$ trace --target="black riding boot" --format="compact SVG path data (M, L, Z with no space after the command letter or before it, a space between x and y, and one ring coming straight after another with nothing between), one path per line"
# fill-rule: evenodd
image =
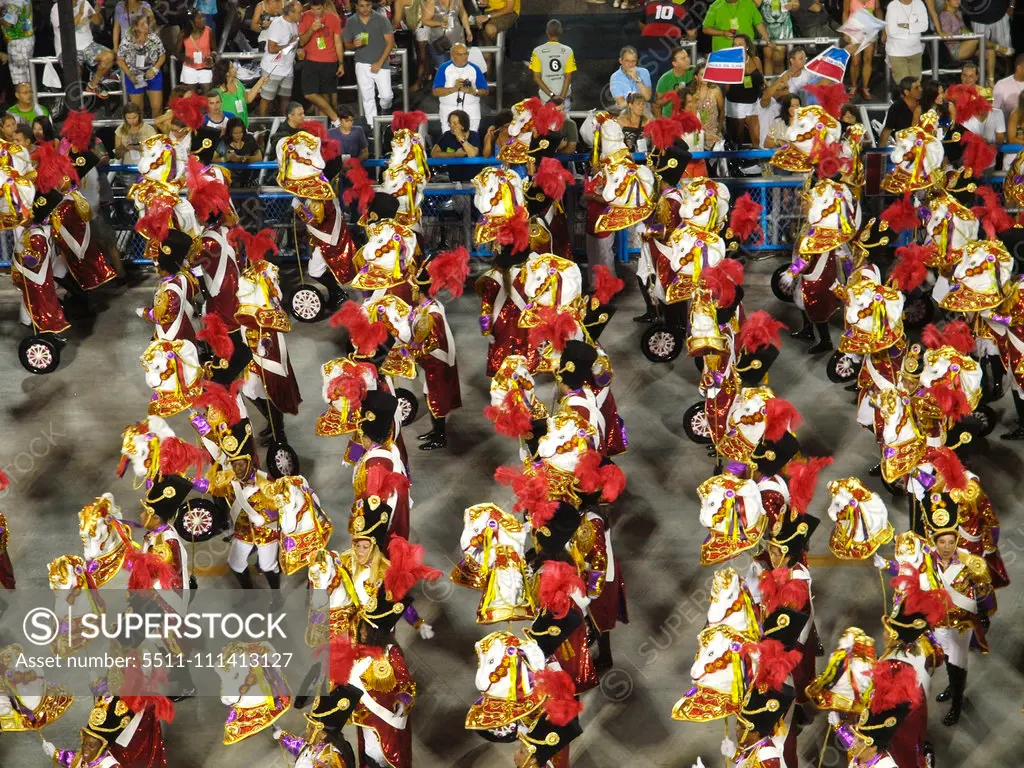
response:
M418 448L423 451L430 451L446 447L447 443L446 432L446 417L432 417L432 430L419 438L423 441Z
M833 345L830 336L829 324L827 322L823 323L815 323L814 326L818 336L819 342L808 349L808 354L819 354L833 349Z
M613 668L613 659L610 638L610 632L602 632L598 634L597 642L599 654L595 664L596 669L599 674Z
M642 296L644 300L646 309L644 314L634 317L632 321L640 323L654 323L657 317L654 305L649 292L649 288L641 278L637 276L637 282Z
M999 355L990 355L983 358L983 362L987 360L990 368L991 384L989 391L989 401L995 401L1000 399L1003 395L1003 379L1006 373L1006 369Z
M322 276L317 278L324 286L328 291L328 302L332 308L340 307L348 298L348 294L341 285L329 267Z
M949 687L951 704L951 708L943 720L943 724L947 726L955 725L958 721L960 716L966 683L967 672L966 668L947 663L947 671L949 679Z
M803 322L801 329L790 333L791 338L797 339L803 341L813 341L814 337L814 328L805 312L801 311Z
M1000 438L1006 440L1024 440L1024 399L1016 392L1012 392L1012 395L1017 418L1017 428L1001 435Z
M247 567L243 572L233 572L242 589L253 589L254 587L251 575Z

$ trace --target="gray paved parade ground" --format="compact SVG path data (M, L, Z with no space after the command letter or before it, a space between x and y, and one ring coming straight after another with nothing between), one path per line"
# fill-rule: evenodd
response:
M699 755L708 768L721 765L722 724L692 725L672 721L671 705L688 686L697 633L703 624L711 570L698 565L698 549L704 533L698 522L695 489L712 471L706 451L681 435L681 414L696 398L696 368L685 356L666 366L649 363L638 350L640 327L630 321L642 306L631 278L617 314L601 339L615 367L614 393L629 430L630 450L619 462L629 480L614 517L614 550L627 579L630 623L614 632L615 667L585 699L584 733L572 749L576 768L635 766L690 767ZM0 502L12 528L10 550L19 586L46 588L46 562L61 554L80 552L76 515L81 506L103 492L111 490L127 515L137 516L139 496L128 479L115 478L122 427L144 416L149 395L138 360L151 331L132 311L151 301L150 283L112 295L88 332L74 331L61 368L51 376L31 377L17 363L17 297L6 280L0 296L0 461L13 485ZM1024 524L1018 513L1024 473L1020 447L993 439L976 450L972 463L1002 520L1002 549L1013 584L1000 593L1000 612L992 619L990 656L972 655L964 715L956 730L940 725L946 706L932 704L930 731L942 767L1020 765L1022 749L1022 587L1024 583ZM514 460L513 443L495 434L481 412L487 400L483 340L478 334L475 296L470 292L447 307L458 347L464 409L449 418L449 450L423 454L410 445L413 495L412 539L426 546L429 563L448 572L457 558L463 508L487 500L508 505L511 495L491 480L496 465ZM403 624L398 633L420 691L414 712L415 766L512 766L513 746L488 744L461 727L475 694L473 643L488 631L474 624L475 594L463 589L436 587L416 600L420 611L434 626L437 637L425 642ZM806 417L800 436L809 454L834 454L836 463L824 471L812 513L825 515L827 480L856 474L877 490L881 487L866 471L878 459L871 437L855 424L851 394L825 379L825 356L806 358L802 345L787 338L769 384ZM305 399L300 416L288 420L289 438L301 457L303 470L336 522L334 548L346 548L345 522L351 500L350 472L341 464L342 440L315 437L312 426L322 409L319 365L339 353L338 333L326 324L295 326L287 342ZM830 525L823 523L812 543L815 604L824 648L831 650L844 627L858 625L881 641L879 576L872 567L824 562ZM166 730L171 768L286 765L267 733L230 748L219 743L226 710L215 698L180 703L176 720ZM0 767L47 766L37 735L17 734L0 737ZM766 308L793 326L797 310L778 303L767 290L770 262L750 269L747 309ZM62 748L73 747L90 708L80 700L45 736ZM801 766L817 766L825 722L821 715L801 733ZM203 577L200 589L232 588L235 581L227 574ZM907 527L902 499L889 507L898 530ZM845 766L844 756L829 748L823 766ZM304 724L297 713L288 713L281 724L300 731ZM288 592L305 588L303 576L286 578ZM1011 407L1008 396L996 406L1005 420ZM425 431L423 414L411 434ZM946 685L940 671L935 691Z

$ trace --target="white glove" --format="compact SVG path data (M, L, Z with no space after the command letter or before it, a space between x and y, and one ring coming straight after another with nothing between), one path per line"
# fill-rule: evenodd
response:
M146 317L145 316L145 309L140 307L135 309L135 313L137 317L142 318Z
M780 287L787 291L791 291L795 284L796 278L792 273L787 270L780 275Z
M705 768L705 766L702 761L701 757L698 757L695 764L691 767L694 768Z
M48 758L53 758L56 752L56 748L54 744L48 741L44 740L42 743L42 747L44 752Z
M888 561L882 557L876 552L873 557L873 566L880 570L884 570L888 568Z
M435 633L432 627L429 623L423 622L418 629L419 634L422 639L429 640L433 638Z
M726 757L731 759L736 754L737 750L736 744L726 736L721 743L721 753Z
M272 729L272 734L271 732L272 737L275 741L279 741L284 733L283 729L275 725Z
M839 726L842 721L842 719L839 713L835 711L830 711L828 714L828 721L829 725L835 728Z

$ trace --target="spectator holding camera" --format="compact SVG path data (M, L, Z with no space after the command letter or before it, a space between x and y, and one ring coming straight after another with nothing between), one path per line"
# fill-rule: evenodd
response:
M553 18L546 25L547 42L535 48L532 53L529 66L538 89L539 98L545 103L553 99L561 100L568 112L568 107L572 75L577 69L573 52L570 47L559 42L563 30L561 22Z
M448 124L449 116L456 110L463 110L469 117L471 131L478 131L481 119L480 98L487 95L488 89L484 73L474 64L469 61L469 51L465 44L457 43L451 48L451 60L443 64L438 70L433 83L433 93L439 100L439 113L442 124Z
M656 98L654 104L655 108L661 107L663 116L668 117L672 115L673 105L668 94L680 91L693 81L694 74L691 64L689 53L685 47L675 47L671 53L671 69L663 74L659 79L656 86Z
M137 104L128 102L123 111L123 121L116 129L114 135L115 140L114 155L123 165L136 165L141 157L141 146L143 141L157 133L156 129L152 126L143 122L143 109ZM133 176L130 181L135 181Z

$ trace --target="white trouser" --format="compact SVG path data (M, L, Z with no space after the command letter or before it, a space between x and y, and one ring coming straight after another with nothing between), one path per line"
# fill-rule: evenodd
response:
M355 63L355 70L356 78L366 120L370 123L378 113L374 95L379 96L381 110L386 112L390 111L393 100L393 94L390 68L381 68L376 74L371 71L371 64L365 63Z
M943 627L934 629L934 636L941 646L947 657L947 663L966 669L968 665L968 657L973 630L969 629L962 631L952 628Z
M324 258L320 247L315 247L313 251L307 267L307 274L312 277L319 278L323 276L328 271L328 266Z
M277 542L261 545L255 545L244 542L239 539L232 538L228 560L228 564L233 572L242 573L248 568L248 559L254 548L256 551L259 570L264 573L279 571L278 557L279 547Z

